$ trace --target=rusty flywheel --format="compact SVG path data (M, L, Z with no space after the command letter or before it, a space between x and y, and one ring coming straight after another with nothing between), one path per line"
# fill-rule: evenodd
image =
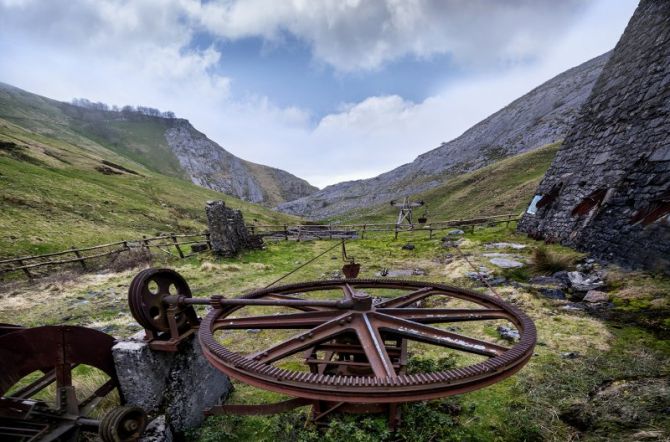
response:
M350 279L306 282L257 290L236 298L218 296L202 299L190 297L190 291L181 286L183 279L174 271L153 269L140 273L136 278L144 282L131 285L136 288L146 285L147 279L157 278L164 289L155 295L158 299L144 304L147 312L133 311L134 317L151 316L164 325L162 315L148 315L149 309L166 313L168 308L155 309L159 302L181 312L189 306L199 304L213 307L199 325L199 339L206 357L213 366L232 377L258 387L305 399L356 404L390 404L431 399L472 391L502 380L519 370L532 356L536 338L536 329L531 319L517 308L499 299L470 290L435 283L414 281ZM480 356L480 360L465 366L442 371L407 374L407 342L433 346L446 354L453 351ZM471 337L437 326L451 323L489 320L508 321L519 331L520 339L514 345L506 346ZM242 354L220 344L228 332L246 330L297 330L293 335L251 354ZM290 359L303 353L310 372L288 369ZM131 309L143 305L138 300L147 293L129 292ZM257 315L259 306L283 308L270 314ZM167 288L173 282L186 296L175 295ZM469 304L475 308L443 308L449 304Z
M147 424L146 414L140 408L123 406L114 408L100 420L88 416L115 388L123 402L111 350L116 341L113 337L96 330L75 326L48 326L28 328L0 323L0 412L0 440L15 441L71 441L78 440L81 432L98 433L105 442L130 442L138 439ZM109 378L82 400L76 386L77 367L85 368L81 377L85 377L91 368L99 370L101 378Z

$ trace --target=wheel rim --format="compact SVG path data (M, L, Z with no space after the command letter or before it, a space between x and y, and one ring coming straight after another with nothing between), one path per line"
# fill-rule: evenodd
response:
M240 307L227 307L212 310L201 323L199 337L205 355L212 365L234 378L258 387L294 396L318 400L334 400L363 403L393 403L436 398L475 390L499 381L518 371L531 358L536 339L536 330L532 321L517 308L501 300L466 289L439 284L414 281L349 279L343 280L307 282L254 291L241 297L248 299L268 297L291 297L299 293L341 289L345 298L355 299L354 307L346 310L322 309L305 309L300 313L239 318L229 316ZM278 368L272 364L312 346L329 341L346 332L357 337L373 370L371 376L350 376L309 373ZM404 375L395 373L384 348L382 336L394 336L464 352L490 357L487 361L444 371ZM277 329L286 328L302 328L304 332L256 354L246 356L228 349L215 340L214 333L220 330L243 328ZM520 338L516 345L507 347L454 333L429 324L500 319L510 321L519 330ZM477 309L448 309L412 308L413 304L434 296L445 296L475 303L482 307ZM375 304L362 293L363 289L411 290L406 294Z
M157 332L169 331L168 312L169 305L163 301L167 296L176 295L191 299L192 293L185 279L178 273L170 269L148 269L139 273L132 281L129 289L128 298L131 312L136 321L145 328ZM178 307L175 312L175 316L178 328L182 329L186 326L188 319L196 316L192 307Z

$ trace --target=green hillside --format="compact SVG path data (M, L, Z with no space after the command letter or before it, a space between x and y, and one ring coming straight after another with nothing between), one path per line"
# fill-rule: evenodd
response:
M561 143L554 143L526 153L505 159L473 172L449 178L440 186L423 193L411 196L413 200L425 200L429 220L442 220L513 213L519 213L527 207L538 185L559 149ZM343 218L348 221L365 222L394 222L399 211L388 204L383 204L370 209L353 211ZM424 209L418 209L417 214L422 214Z
M11 86L0 83L0 118L35 133L71 143L83 148L99 151L101 147L142 165L150 170L166 175L183 178L184 174L176 157L166 144L164 133L173 120L146 116L136 112L113 112L79 107L36 95Z
M247 203L226 195L196 186L184 180L156 172L129 158L111 150L63 124L62 115L46 98L29 106L12 107L0 101L0 247L0 256L9 256L58 250L75 245L97 244L112 240L131 239L160 232L178 232L205 229L204 206L207 200L223 199L232 207L241 209L247 219L268 223L291 221L295 222L296 218L274 212L258 205ZM142 136L136 138L141 145Z

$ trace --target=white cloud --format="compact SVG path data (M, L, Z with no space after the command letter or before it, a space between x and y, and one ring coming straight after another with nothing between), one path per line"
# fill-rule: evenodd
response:
M559 30L568 24L583 8L584 2L576 0L553 1L541 0L532 2L517 0L501 2L486 0L329 0L319 1L291 0L278 2L274 0L247 0L226 2L212 2L204 4L198 14L202 25L214 34L232 39L260 36L270 40L281 40L284 31L308 43L312 48L314 57L344 72L380 68L384 63L407 56L423 58L441 54L451 54L456 61L467 63L487 63L493 59L509 61L538 56Z
M398 96L380 96L370 97L358 103L345 104L339 112L324 116L314 129L292 130L288 139L278 138L276 145L288 142L286 149L262 150L262 142L254 139L256 134L248 134L244 139L250 158L257 158L253 152L261 152L266 162L290 170L320 187L347 179L355 179L371 177L413 160L418 155L456 137L470 127L535 87L566 70L612 49L617 41L635 7L635 2L618 2L619 9L613 7L612 2L604 0L592 8L565 35L546 51L538 62L531 65L520 65L499 74L465 78L443 86L439 92L421 102L415 103Z
M269 1L256 0L203 4L195 0L78 0L0 0L0 80L42 95L67 101L76 96L114 104L140 104L174 111L236 155L260 163L280 167L321 186L345 179L370 177L414 159L418 155L458 135L473 124L554 75L612 48L634 8L634 0L599 0L571 27L564 26L575 10L575 2L412 1ZM202 27L230 39L260 35L281 45L282 33L289 32L311 45L314 58L344 71L379 68L386 62L405 56L427 57L447 51L463 63L478 63L493 59L509 61L512 67L493 76L463 79L445 85L431 97L416 103L398 96L372 96L358 103L350 103L311 126L309 109L276 106L268 97L256 96L233 100L235 80L216 74L214 68L222 56L215 46L196 50L189 46L195 31ZM535 56L536 63L515 65L514 60Z

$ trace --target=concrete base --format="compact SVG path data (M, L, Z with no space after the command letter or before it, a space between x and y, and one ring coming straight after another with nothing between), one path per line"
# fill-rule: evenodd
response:
M205 409L222 403L228 395L232 387L228 377L211 366L203 356L199 343L196 338L183 343L177 353L158 352L151 350L143 339L143 332L128 340L117 343L112 350L121 389L128 404L141 407L151 416L165 415L165 421L169 429L177 433L197 427L203 422Z

